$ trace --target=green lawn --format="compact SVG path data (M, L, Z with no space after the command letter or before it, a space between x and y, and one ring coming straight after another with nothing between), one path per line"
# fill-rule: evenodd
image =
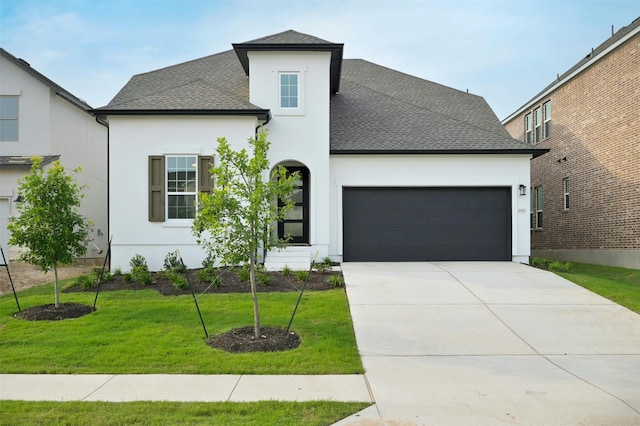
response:
M104 425L198 425L252 426L275 425L311 425L326 426L366 408L370 403L344 403L323 401L317 402L280 402L270 401L250 403L189 403L167 402L138 402L116 403L94 402L46 402L0 401L1 424L8 426L53 425L58 424L99 426Z
M95 312L76 319L57 321L28 321L14 318L17 308L12 294L0 297L0 330L1 336L0 373L95 374L100 373L127 374L354 374L363 372L344 289L305 293L291 329L300 336L301 343L298 348L284 352L231 354L206 346L204 332L191 296L163 296L153 290L101 292ZM209 294L198 297L198 301L210 336L235 328L253 324L253 308L250 294ZM286 328L298 297L298 292L285 293L263 293L259 295L262 325ZM53 285L49 284L18 292L21 309L36 305L53 303ZM61 301L93 305L94 293L61 293Z
M590 264L574 263L570 264L569 272L555 272L563 277L573 282L615 302L637 313L640 313L640 270Z

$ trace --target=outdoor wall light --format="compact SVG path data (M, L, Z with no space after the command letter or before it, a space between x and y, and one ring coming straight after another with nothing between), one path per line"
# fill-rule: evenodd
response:
M521 196L525 196L526 194L526 186L524 185L519 185L519 193Z
M14 202L19 203L23 201L22 197L20 196L22 195L18 195L15 199Z

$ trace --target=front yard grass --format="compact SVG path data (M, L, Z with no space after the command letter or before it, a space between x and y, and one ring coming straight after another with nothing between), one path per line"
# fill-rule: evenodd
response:
M575 263L571 263L570 272L555 272L559 275L571 281L627 308L635 312L640 314L640 270L592 264Z
M14 318L17 308L12 293L0 297L0 332L1 336L0 373L27 374L325 374L363 374L344 288L305 293L291 328L302 340L298 348L284 352L232 354L206 346L204 332L191 295L163 296L153 290L100 292L95 312L76 319L57 321L28 321ZM234 328L253 324L253 309L250 294L204 294L198 300L209 335L216 335ZM259 294L262 325L286 329L299 292ZM49 284L18 292L21 309L53 302L53 284ZM61 302L72 302L92 305L95 293L61 293Z
M0 401L0 409L3 425L12 426L67 424L96 426L105 425L152 425L156 424L169 425L212 425L243 426L284 425L329 425L367 407L369 403L346 403L322 401L318 402L281 402L271 401L244 403L236 403L230 402L218 403L140 402L112 403L104 402L41 402L19 401Z

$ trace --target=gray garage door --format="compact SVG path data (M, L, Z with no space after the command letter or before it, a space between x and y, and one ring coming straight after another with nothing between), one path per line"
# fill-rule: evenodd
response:
M496 261L511 260L511 201L510 188L354 188L343 188L343 240L345 261L417 261L488 260Z

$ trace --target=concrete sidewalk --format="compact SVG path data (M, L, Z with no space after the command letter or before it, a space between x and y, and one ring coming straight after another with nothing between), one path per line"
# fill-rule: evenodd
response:
M342 425L376 425L487 425L507 424L532 425L640 425L640 315L599 296L552 273L511 262L426 262L422 263L346 263L342 266L358 347L376 405L338 423Z
M243 402L268 400L291 401L308 401L321 400L365 402L373 402L364 375L358 375L153 375L112 375L108 374L90 375L62 375L2 374L0 378L0 400L59 401L108 401L117 402L140 401L183 401L222 402L226 401Z

